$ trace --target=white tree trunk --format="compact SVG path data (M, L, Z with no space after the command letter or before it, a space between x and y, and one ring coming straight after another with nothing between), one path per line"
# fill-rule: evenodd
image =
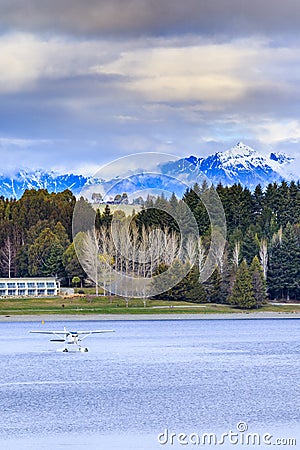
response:
M88 275L95 284L96 296L100 295L99 294L99 286L98 288L99 280L99 272L100 268L99 259L99 238L98 234L94 231L89 231L84 234L84 236L80 250L81 255L80 259L84 269Z
M11 278L14 262L16 252L12 242L10 236L6 236L8 237L5 239L3 248L1 250L1 265L8 275L8 278Z
M232 257L233 262L236 268L238 268L240 260L240 242L238 241L236 241L235 244Z
M266 280L267 276L268 256L268 250L267 241L264 239L262 239L260 243L260 253L259 251L260 260L263 270L264 277Z

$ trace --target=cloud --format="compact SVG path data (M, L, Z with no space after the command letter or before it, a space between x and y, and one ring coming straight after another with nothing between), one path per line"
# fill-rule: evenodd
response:
M1 55L0 64L0 93L12 92L33 89L37 81L43 79L54 80L79 77L90 73L92 66L98 61L105 62L114 56L114 45L99 41L79 41L53 37L49 38L42 37L27 33L10 33L0 37L0 51Z
M295 149L299 137L300 93L298 87L300 68L300 47L295 39L292 45L287 42L274 44L273 40L265 37L240 38L219 40L204 38L197 35L148 37L94 37L13 32L0 36L0 134L3 138L0 152L3 165L59 168L69 170L85 170L133 152L148 151L165 152L185 156L189 154L202 155L231 146L241 139L260 150L266 146L281 146L281 150Z
M1 0L1 22L3 28L13 28L21 30L46 31L90 35L165 35L192 32L204 35L216 35L225 34L233 36L257 33L266 33L299 32L300 26L300 3L296 0L253 0L249 1L233 0L163 0L49 0Z
M199 40L196 44L194 35L180 43L176 40L169 38L129 40L125 41L96 39L89 41L85 39L48 38L25 34L16 33L2 36L0 40L0 94L23 93L30 93L34 103L34 95L39 96L44 108L55 104L71 114L81 116L82 120L97 120L97 109L100 114L103 108L109 108L112 121L123 123L136 122L140 120L140 106L145 117L147 105L165 103L174 107L190 103L197 104L197 111L220 111L240 108L241 112L254 109L259 112L273 104L276 111L276 102L290 101L292 97L298 97L298 76L300 69L300 48L288 48L284 46L273 47L267 39L238 40L222 43L213 43ZM134 106L130 112L130 105Z
M43 144L48 144L52 142L51 140L45 140L47 139L39 140L27 139L23 139L12 137L0 137L0 148L3 147L12 146L18 148L27 148L38 145Z
M296 143L300 143L300 120L292 119L287 121L283 120L279 121L277 120L269 120L265 123L257 125L257 138L264 142L272 145L281 144L285 142Z
M123 89L127 89L135 96L141 95L148 102L162 102L174 104L195 103L198 110L218 111L230 108L240 108L241 112L252 108L252 102L256 109L264 108L268 97L274 102L279 98L288 98L298 92L297 79L300 67L300 53L299 48L289 49L285 47L273 48L269 41L261 39L243 40L237 40L230 42L214 44L200 41L197 46L191 38L191 45L172 45L172 40L165 39L164 45L159 41L152 40L152 47L139 48L122 52L113 60L102 65L97 65L92 68L95 73L110 76L119 76ZM281 69L283 63L286 70Z
M210 45L199 45L195 47L169 47L171 46L146 48L135 51L123 52L120 58L113 62L94 68L95 73L113 74L125 77L124 87L136 94L141 93L149 100L155 102L174 102L199 101L208 102L228 100L241 96L243 89L243 83L240 78L234 74L234 70L242 56L234 47L227 45L214 46Z

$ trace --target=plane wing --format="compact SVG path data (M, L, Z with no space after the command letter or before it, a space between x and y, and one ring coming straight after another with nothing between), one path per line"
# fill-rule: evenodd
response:
M114 330L100 330L76 331L70 331L66 329L62 330L64 331L60 331L38 330L33 330L28 332L30 333L45 334L49 335L53 335L57 337L57 339L51 339L51 341L60 342L67 342L69 336L72 339L77 338L79 342L93 334L112 332L114 332Z
M56 335L63 334L63 335L68 334L68 331L29 331L29 333L33 333L46 334L52 334Z
M100 333L113 332L116 330L93 330L91 331L81 331L77 332L78 335L85 334L93 334Z
M46 334L68 334L68 331L29 331L29 333L33 333Z
M69 334L85 335L87 336L93 334L110 332L114 332L114 330L101 330L81 331L71 331L67 330L61 331L46 331L43 330L39 331L29 331L29 333L48 334L60 336L58 335L71 335Z
M46 331L43 330L39 331L29 331L29 333L45 334L50 335L48 334L56 336L59 339L51 339L51 341L64 342L65 342L65 339L68 334L67 330L61 331Z
M89 331L80 331L76 333L81 336L80 340L82 341L84 339L88 337L92 334L102 333L113 332L115 331L113 330L93 330Z

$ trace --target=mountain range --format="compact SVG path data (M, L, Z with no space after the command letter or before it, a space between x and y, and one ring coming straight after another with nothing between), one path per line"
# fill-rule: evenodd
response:
M131 181L115 178L111 180L102 180L75 174L60 174L40 170L32 172L21 169L15 176L0 175L0 195L9 198L20 198L26 189L46 189L50 192L60 192L69 188L76 196L83 190L92 192L96 185L98 191L111 189L110 195L129 191L133 185L135 190L149 188L153 188L167 190L181 195L184 189L180 182L186 181L189 186L205 177L215 185L221 182L224 185L231 185L237 183L252 189L258 184L264 187L271 182L280 182L284 180L298 180L299 176L292 173L293 158L284 154L271 153L266 157L240 141L235 147L223 152L218 152L207 157L201 157L191 156L162 164L158 164L156 176L147 172L146 168L138 174L132 176Z
M298 177L291 173L291 166L294 158L283 154L271 153L266 157L240 141L235 147L223 152L219 152L204 158L191 156L162 166L162 172L174 176L184 172L189 173L188 177L189 181L199 173L204 174L212 183L216 185L221 182L224 185L231 185L238 183L252 190L258 183L264 187L271 182L278 182L284 180L298 179Z

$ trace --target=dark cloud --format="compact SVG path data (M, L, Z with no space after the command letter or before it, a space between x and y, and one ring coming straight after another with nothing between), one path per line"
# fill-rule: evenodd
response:
M2 0L0 6L0 23L3 30L16 29L35 31L51 31L74 34L97 35L143 34L150 35L162 35L192 32L208 35L216 34L245 35L253 33L281 33L290 32L294 33L300 31L300 0L160 0L30 0Z
M300 68L300 52L297 40L300 27L300 1L290 0L111 0L0 0L0 29L3 33L0 42L0 136L2 143L0 154L3 166L54 168L58 165L65 168L83 167L108 161L112 158L139 151L163 151L180 155L199 154L225 149L242 139L259 150L264 140L287 151L296 139L300 139L300 95L298 87ZM287 33L289 37L282 42L273 38Z

